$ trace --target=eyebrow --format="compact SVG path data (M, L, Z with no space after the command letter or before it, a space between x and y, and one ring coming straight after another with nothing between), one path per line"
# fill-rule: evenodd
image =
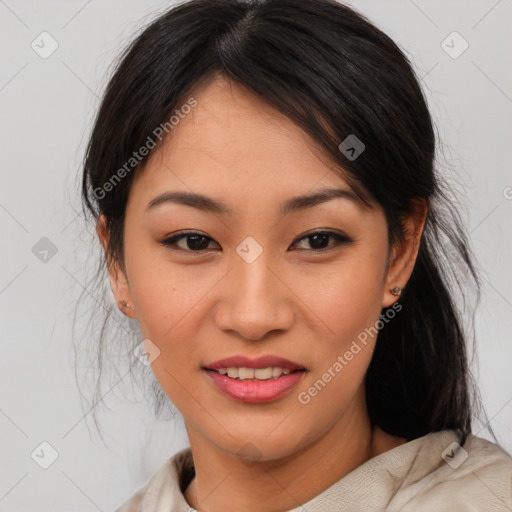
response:
M169 203L178 204L189 206L208 213L223 215L231 215L233 212L227 205L213 198L197 193L182 191L168 191L157 196L149 202L146 208L146 213L151 210L163 204ZM307 209L334 199L344 199L352 202L358 206L362 206L367 204L356 193L348 189L326 188L312 193L294 197L281 204L280 211L282 217L301 210Z

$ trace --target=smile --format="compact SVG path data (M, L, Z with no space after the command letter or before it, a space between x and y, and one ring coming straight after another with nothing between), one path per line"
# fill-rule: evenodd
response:
M242 378L238 375L232 377L214 370L205 370L216 389L220 391L223 395L240 402L253 403L272 402L284 396L297 386L305 373L304 369L289 371L289 373L284 373L282 368L277 368L276 375L279 371L279 375L268 377L264 379L257 377L244 377ZM232 375L239 374L239 370L242 370L242 376L247 368L227 368L226 373L230 370ZM267 376L269 372L268 368L252 370L255 375L257 370L263 370Z

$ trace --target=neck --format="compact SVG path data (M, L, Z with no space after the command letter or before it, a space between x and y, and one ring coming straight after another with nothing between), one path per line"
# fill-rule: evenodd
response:
M300 448L290 456L278 459L256 461L248 465L235 454L222 451L187 426L196 472L196 476L185 492L185 498L189 505L197 509L213 512L229 510L250 510L254 512L273 510L289 510L309 501L367 460L406 441L387 435L379 429L373 429L365 407L358 407L356 398L352 406L329 431L306 446ZM364 402L364 395L358 398Z

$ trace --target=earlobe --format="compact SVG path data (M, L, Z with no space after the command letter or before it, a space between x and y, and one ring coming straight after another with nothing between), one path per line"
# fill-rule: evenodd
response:
M119 300L118 302L119 308L123 313L126 316L133 318L131 315L126 312L129 310L131 310L131 305L127 302L124 300Z
M415 199L412 203L412 209L403 222L404 226L405 239L397 244L392 251L392 257L387 272L384 292L383 296L382 307L390 307L400 296L410 277L414 268L419 249L428 211L428 205L425 199Z
M132 318L136 318L135 314L135 310L131 303L133 303L129 286L125 274L116 262L112 262L107 252L109 235L106 223L106 218L103 214L99 216L97 224L97 233L104 251L105 251L108 269L110 285L115 300L121 312L127 316Z
M382 307L387 307L391 306L394 302L397 302L397 297L399 298L402 292L402 287L397 285L385 291L383 300L382 305ZM389 295L391 295L391 298L389 298Z
M400 286L396 286L390 290L390 293L395 296L400 296L401 294L401 288Z

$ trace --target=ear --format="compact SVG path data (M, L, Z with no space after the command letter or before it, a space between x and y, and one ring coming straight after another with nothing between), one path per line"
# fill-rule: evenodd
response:
M134 302L132 298L128 281L124 271L121 268L118 263L113 261L107 251L109 236L105 215L99 215L97 223L97 233L101 244L105 252L108 265L108 269L111 289L119 309L127 316L131 318L136 318Z
M383 296L382 307L390 307L397 300L397 296L393 295L391 291L396 285L403 289L406 285L412 273L415 264L428 211L428 205L427 200L420 198L416 198L411 201L411 207L410 211L406 216L402 218L405 234L405 239L391 248L388 267L385 278L385 284Z

